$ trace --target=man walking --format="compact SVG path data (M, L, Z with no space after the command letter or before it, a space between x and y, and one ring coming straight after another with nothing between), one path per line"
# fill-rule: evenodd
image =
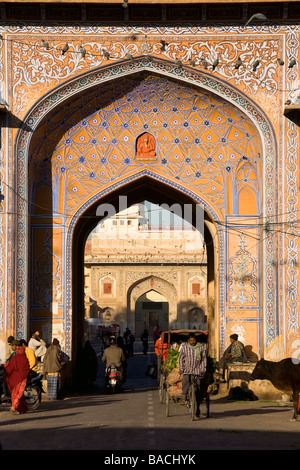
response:
M43 363L43 367L44 377L47 378L47 396L49 400L53 400L58 399L61 387L61 380L62 358L62 354L59 341L55 338L54 338L51 345L47 350L44 359Z

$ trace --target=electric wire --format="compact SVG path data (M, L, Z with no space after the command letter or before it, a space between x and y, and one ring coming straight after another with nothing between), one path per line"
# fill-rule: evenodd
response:
M295 221L271 222L263 223L247 224L238 222L236 223L228 223L218 220L213 219L212 222L215 224L220 226L225 229L234 230L238 233L244 233L245 229L250 229L254 230L260 227L266 228L266 225L283 225L288 224L295 223ZM33 206L37 208L45 211L49 211L49 208L28 200L21 195L13 188L9 185L3 181L1 182L19 198L29 206ZM52 217L62 217L68 219L72 219L75 215L72 213L63 213L57 212L49 214L47 212L42 215ZM86 219L97 219L97 215L93 216L81 214L79 218ZM2 214L4 213L8 215L18 215L18 212L11 212L3 211ZM292 211L283 213L282 215L285 215L296 212ZM153 209L153 211L161 211L161 207L157 209ZM27 217L32 217L34 214L27 214ZM276 229L276 233L280 233L280 229ZM54 223L60 226L63 224L54 222ZM35 214L37 216L41 216L41 214ZM291 233L286 231L281 233ZM300 220L297 219L297 222L300 222ZM275 231L270 230L271 233ZM298 212L300 209L295 210ZM102 219L98 216L101 221Z

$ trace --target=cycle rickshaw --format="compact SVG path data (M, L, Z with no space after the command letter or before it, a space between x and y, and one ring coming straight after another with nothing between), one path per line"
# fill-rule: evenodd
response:
M191 332L196 335L197 342L201 343L208 354L208 332L200 330L172 330L166 331L161 334L161 353L162 361L159 372L159 396L161 404L166 404L166 416L170 416L170 407L173 402L175 404L181 402L181 385L182 378L179 373L177 368L177 364L180 346L183 342L187 342L188 336ZM208 365L204 376L200 383L200 401L206 400L207 417L209 417L209 386L213 381L213 367L211 359L208 357L207 363ZM197 406L196 391L196 378L191 374L189 393L185 404L189 410L192 420L195 419Z

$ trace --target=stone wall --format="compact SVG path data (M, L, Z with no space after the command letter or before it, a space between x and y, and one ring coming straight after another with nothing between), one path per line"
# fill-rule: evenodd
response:
M269 380L250 380L250 376L255 367L255 363L250 363L248 364L230 364L228 370L228 379L227 383L228 387L228 393L235 387L240 387L246 390L248 389L252 391L257 398L261 400L281 400L286 397L286 394L275 388Z

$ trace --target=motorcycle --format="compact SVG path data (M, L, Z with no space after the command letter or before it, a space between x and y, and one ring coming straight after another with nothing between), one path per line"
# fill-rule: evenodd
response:
M43 375L44 374L40 373L35 376L32 376L28 378L26 387L24 393L25 399L29 410L33 410L37 409L41 402L43 389L42 384Z
M30 373L27 380L27 384L24 392L24 396L29 410L31 411L37 409L41 402L43 389L42 386L43 373L35 374ZM0 404L5 403L9 404L11 402L11 398L9 392L6 387L4 381L4 373L0 377Z
M120 390L122 383L122 373L120 369L113 363L111 365L107 367L105 375L105 384L106 390L114 393L115 391Z

